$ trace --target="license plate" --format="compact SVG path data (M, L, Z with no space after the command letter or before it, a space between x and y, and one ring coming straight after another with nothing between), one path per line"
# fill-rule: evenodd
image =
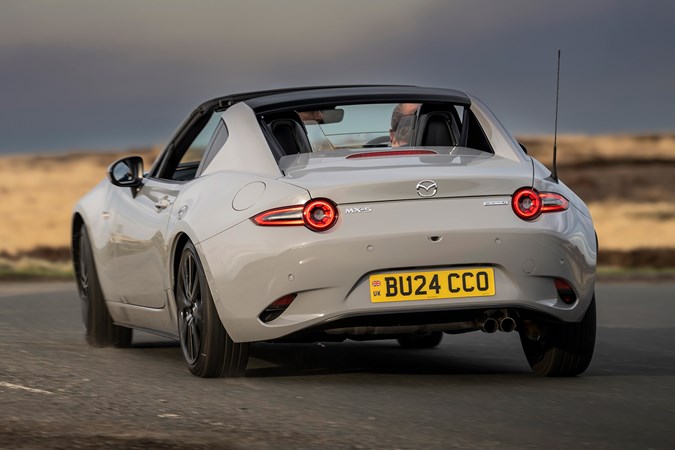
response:
M494 269L487 267L456 270L394 273L371 275L369 279L371 302L387 302L442 299L491 296L495 296Z

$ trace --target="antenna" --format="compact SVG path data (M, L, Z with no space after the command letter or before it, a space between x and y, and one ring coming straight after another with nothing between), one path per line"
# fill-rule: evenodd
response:
M552 177L556 183L558 182L557 169L557 133L558 115L559 95L560 73L560 57L561 53L558 49L557 56L557 71L556 92L555 115L554 137L553 146L553 154Z

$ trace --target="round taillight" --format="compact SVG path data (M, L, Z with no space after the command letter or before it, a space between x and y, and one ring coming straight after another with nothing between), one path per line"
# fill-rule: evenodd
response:
M337 223L338 214L338 210L336 206L332 201L325 199L315 199L306 203L303 209L303 220L306 227L314 231L324 231L329 229Z
M542 208L542 201L540 195L536 190L529 188L523 188L518 190L513 194L512 205L514 211L519 218L526 220L533 220L541 214Z

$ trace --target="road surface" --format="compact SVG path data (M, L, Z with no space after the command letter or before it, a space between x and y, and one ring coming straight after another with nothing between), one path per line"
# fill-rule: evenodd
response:
M597 288L599 329L595 358L585 375L570 379L546 379L530 374L516 333L447 335L439 348L430 350L402 350L392 341L331 344L255 344L245 379L199 379L189 374L176 343L138 332L132 349L92 349L85 344L76 290L71 283L0 284L0 448L221 448L225 449L278 448L336 449L341 448L619 448L675 448L675 283L602 283Z

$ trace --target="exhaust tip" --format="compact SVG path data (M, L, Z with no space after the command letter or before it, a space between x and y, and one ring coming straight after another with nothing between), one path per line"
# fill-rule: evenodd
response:
M516 327L516 323L514 319L510 317L503 317L499 322L499 327L500 331L509 333L510 332L514 331Z
M481 331L490 334L494 333L498 330L499 326L498 322L495 319L491 318L486 318L482 323L480 326Z

